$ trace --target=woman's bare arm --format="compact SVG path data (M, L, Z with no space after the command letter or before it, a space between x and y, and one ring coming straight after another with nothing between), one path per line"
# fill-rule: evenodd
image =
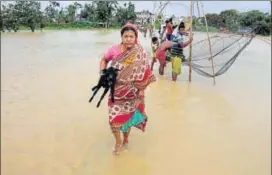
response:
M99 69L101 73L102 70L107 68L107 65L108 63L104 57L102 57L100 63L100 69Z

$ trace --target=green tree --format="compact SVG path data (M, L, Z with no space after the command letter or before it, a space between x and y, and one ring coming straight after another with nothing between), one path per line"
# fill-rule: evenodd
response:
M206 14L206 16L207 22L209 26L218 27L219 27L219 21L220 23L219 15L214 13L212 14Z
M127 9L122 7L118 7L118 9L116 15L115 14L116 23L120 25L118 26L123 26L128 21L127 16L128 16L127 13L128 13Z
M237 31L239 28L239 13L238 11L234 9L229 9L231 10L226 10L221 12L219 15L220 21L219 20L220 26L228 28L231 31Z
M85 4L82 10L81 11L81 18L84 18L88 20L89 21L95 21L96 17L96 12L95 3L93 2L89 4Z
M51 23L56 20L57 20L58 14L59 13L57 8L61 6L60 5L58 2L54 1L50 1L49 6L48 5L45 9L45 14L47 18L47 20L50 24Z
M130 20L134 23L137 17L136 16L135 8L134 3L133 5L130 1L127 5L125 2L124 7L119 6L116 13L115 17L117 21L117 23L121 26L122 26L128 22L128 20Z
M71 4L66 8L67 12L67 18L66 16L67 22L71 22L75 21L75 18L76 8L77 10L76 6L73 5L75 4Z
M42 12L40 11L41 7L41 6L40 2L30 1L16 1L16 3L14 6L16 13L20 17L16 18L19 19L20 24L23 25L27 26L30 28L32 32L34 32L37 25L41 22L42 18Z
M268 13L264 13L258 10L252 10L241 14L240 22L243 27L248 27L255 28L255 32L257 32L257 34L268 35L270 34L271 30L271 25L270 21L271 17L271 13L270 16Z
M137 17L136 14L135 9L135 5L130 2L128 4L128 9L127 7L128 12L127 16L128 15L127 17L129 21L130 20L134 23L135 22Z
M271 28L268 23L266 23L263 19L262 21L258 21L254 23L254 26L256 26L255 30L256 34L266 35L270 35L271 33Z
M2 30L4 31L5 29L9 31L11 31L12 26L13 22L13 18L12 14L13 16L12 9L15 7L11 4L10 5L9 3L7 8L5 5L2 5L1 13L1 17L3 25Z
M68 18L67 11L65 11L62 7L56 16L56 18L59 24L60 23L68 22Z
M95 1L96 7L96 15L97 13L96 19L98 22L102 22L106 24L105 26L107 27L109 26L109 22L112 18L114 13L117 8L118 2L116 1Z
M242 14L240 19L242 26L252 26L255 22L260 21L261 21L265 20L265 16L263 12L261 12L258 10L253 10Z

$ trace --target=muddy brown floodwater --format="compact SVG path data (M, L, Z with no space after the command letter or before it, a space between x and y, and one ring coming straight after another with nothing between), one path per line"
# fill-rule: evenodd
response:
M189 175L271 175L271 50L270 45L258 39L254 39L251 44L247 47L227 73L216 78L216 87L211 79L199 76L193 71L192 83L188 83L188 71L186 67L176 83L171 82L170 64L164 76L159 76L156 69L157 82L148 87L146 95L147 113L149 117L147 132L143 133L133 129L131 135L129 150L121 153L119 157L113 156L111 152L114 140L108 125L107 108L105 100L100 108L95 108L95 102L89 105L88 100L91 95L90 89L98 79L98 69L99 59L108 47L120 41L118 31L47 31L40 33L21 32L16 34L2 34L1 39L1 171L3 175L154 175L172 175L176 174ZM145 47L149 47L149 40L140 35L140 41ZM203 35L199 33L195 37Z

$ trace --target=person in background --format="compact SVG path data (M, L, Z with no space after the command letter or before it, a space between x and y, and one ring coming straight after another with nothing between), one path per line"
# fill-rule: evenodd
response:
M166 51L170 49L170 52L172 56L176 56L176 54L183 54L183 48L187 47L193 40L193 36L189 36L189 40L186 42L182 41L184 40L179 40L176 42L171 41L167 40L165 41L160 45L159 46L156 52L157 59L159 60L160 64L159 70L159 74L162 75L164 74L164 69L166 65ZM178 68L179 60L178 62L176 58L174 59L172 59L172 80L175 81L176 81L178 74L180 74L179 66ZM183 24L180 24L179 28L181 31L185 27L183 22ZM177 49L179 51L176 53ZM181 60L180 63L181 65Z
M152 59L151 66L151 71L153 71L153 67L155 63L156 61L157 63L156 52L157 48L158 50L159 45L159 41L157 37L152 37L151 46L151 55Z
M166 20L166 36L167 40L171 41L172 37L173 29L173 25L172 27L171 21L167 20Z

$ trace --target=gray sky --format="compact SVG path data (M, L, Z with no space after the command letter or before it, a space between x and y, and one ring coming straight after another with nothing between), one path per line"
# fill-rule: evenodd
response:
M235 9L239 11L240 12L245 12L251 10L259 10L263 12L266 12L271 13L271 6L269 1L201 1L203 4L205 13L219 13L224 10L229 9ZM182 16L189 15L190 10L189 12L190 1L171 1L171 4L167 6L165 10L168 15ZM131 2L135 4L136 10L137 11L146 10L153 11L154 1L133 1ZM61 5L62 6L66 6L76 1L59 1ZM45 7L48 3L48 2L43 1L41 6ZM195 15L198 16L198 12L195 6ZM89 1L77 1L83 4ZM125 3L125 1L119 1L120 5L121 4Z

